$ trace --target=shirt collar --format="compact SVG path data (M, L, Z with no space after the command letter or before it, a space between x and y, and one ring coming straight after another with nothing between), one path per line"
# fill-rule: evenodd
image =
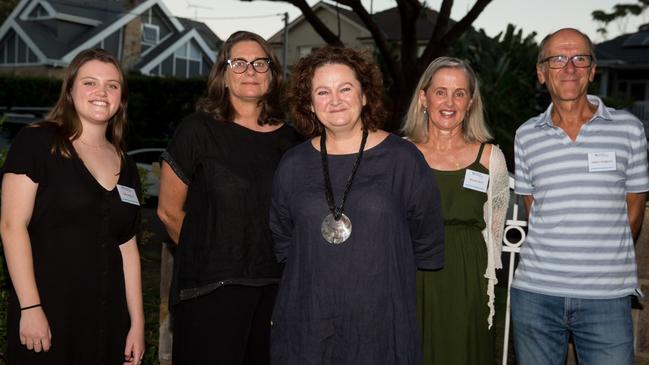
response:
M598 119L608 120L609 121L613 119L610 112L603 102L598 96L592 95L587 95L587 98L590 103L597 105L597 109L593 116L588 122ZM536 127L548 126L552 127L553 125L551 114L553 106L552 102L547 109L540 115L539 114L538 120L535 124Z

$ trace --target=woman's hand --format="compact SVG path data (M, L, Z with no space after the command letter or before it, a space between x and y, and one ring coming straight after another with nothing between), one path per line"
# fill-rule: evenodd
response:
M19 333L21 344L26 346L28 350L34 350L35 352L48 351L50 350L52 337L48 321L41 306L28 309L22 311L19 326Z
M142 361L144 354L145 349L144 344L144 330L143 326L139 325L132 325L127 335L125 348L124 355L124 365L140 365Z

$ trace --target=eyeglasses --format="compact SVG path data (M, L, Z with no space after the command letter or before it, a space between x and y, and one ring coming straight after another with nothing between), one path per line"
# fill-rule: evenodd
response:
M233 72L237 74L241 74L247 71L248 66L252 66L253 70L259 73L266 73L269 69L271 60L268 58L258 58L251 61L247 61L243 59L233 59L235 60L228 59L227 62Z
M591 66L593 58L592 55L575 55L570 57L563 55L557 55L548 57L540 61L540 63L547 62L550 69L562 69L571 61L575 68L586 68Z

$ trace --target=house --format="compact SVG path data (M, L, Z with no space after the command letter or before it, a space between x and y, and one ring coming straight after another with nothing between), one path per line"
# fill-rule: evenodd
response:
M597 69L600 86L600 95L633 100L634 104L631 111L644 121L649 123L649 24L641 25L637 32L623 35L596 45L595 49L597 58Z
M101 47L111 52L120 60L127 71L146 75L169 76L184 78L204 76L208 75L222 41L203 23L173 16L161 0L21 0L0 28L0 73L60 77L65 66L83 49Z
M359 17L352 11L344 7L333 5L323 1L318 1L312 8L317 17L331 30L338 35L342 42L348 47L361 50L373 50L375 46L373 38ZM300 58L308 54L315 48L321 47L326 44L304 17L302 14L286 26L288 31L287 66L291 66ZM397 6L374 14L372 18L383 33L389 45L393 45L395 54L401 41L401 21ZM428 8L424 8L416 24L416 37L418 41L418 52L422 53L433 32L437 17L437 12ZM284 46L284 28L267 39L280 59L282 58ZM450 20L449 26L455 25L456 21Z

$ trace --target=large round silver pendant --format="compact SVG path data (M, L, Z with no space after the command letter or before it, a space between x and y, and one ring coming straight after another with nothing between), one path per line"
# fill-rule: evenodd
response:
M328 242L334 244L340 244L344 242L348 239L351 234L352 228L352 224L349 218L343 213L339 219L340 220L335 220L333 214L328 214L323 221L321 227L321 233L324 239Z

